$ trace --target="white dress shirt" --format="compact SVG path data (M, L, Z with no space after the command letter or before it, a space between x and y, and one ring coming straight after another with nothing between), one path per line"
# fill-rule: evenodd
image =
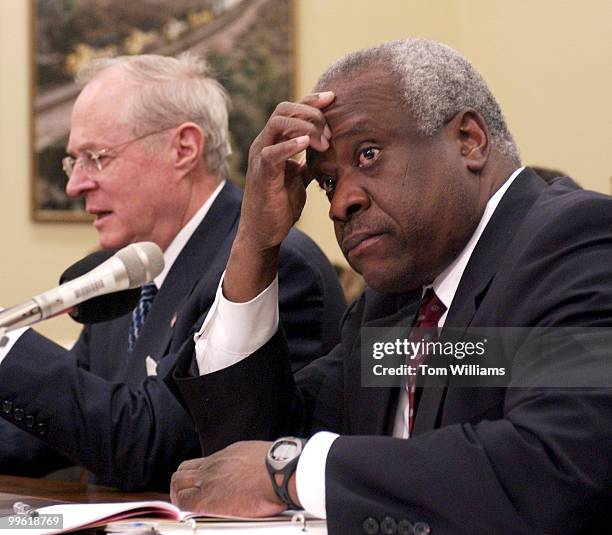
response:
M164 260L164 269L153 281L159 291L167 275L178 256L206 215L213 203L225 184L225 180L222 181L211 195L202 205L186 225L184 225L174 238L163 254ZM11 349L17 341L29 328L25 327L10 332L6 334L7 341L0 349L0 365Z
M257 350L273 336L278 327L278 283L276 278L272 285L248 303L233 303L226 300L222 293L222 280L219 286L215 301L208 314L201 329L194 337L196 344L196 359L201 375L215 372L238 362ZM302 505L307 512L319 518L326 518L325 483L325 468L328 452L338 434L322 431L310 438L301 454L296 471L296 483L298 496ZM454 261L434 280L432 286L448 312L466 266L479 239L503 196L516 177L525 168L521 167L515 171L489 200L477 228L464 248ZM407 438L408 397L406 390L402 388L394 423L393 436ZM446 311L439 321L438 328L443 326L447 315ZM223 348L226 343L229 350Z

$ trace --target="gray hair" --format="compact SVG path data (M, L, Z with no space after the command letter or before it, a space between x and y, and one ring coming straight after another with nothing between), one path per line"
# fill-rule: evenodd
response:
M129 111L128 122L132 125L137 135L150 131L173 127L185 122L193 122L202 129L206 137L203 157L209 172L227 179L228 171L226 159L231 153L228 125L228 109L229 99L225 90L217 81L210 77L207 63L203 58L187 53L175 58L156 55L145 55L123 56L94 60L77 74L76 83L83 86L103 71L118 64L139 87L133 98Z
M425 135L431 136L438 132L449 120L462 110L472 108L479 112L485 120L492 138L492 144L502 153L520 163L519 151L509 131L499 105L481 76L467 59L446 45L422 38L409 38L385 43L349 54L335 63L320 77L316 87L317 92L324 89L333 78L353 76L355 71L368 66L384 64L389 67L391 72L397 76L403 103L416 121L417 129Z

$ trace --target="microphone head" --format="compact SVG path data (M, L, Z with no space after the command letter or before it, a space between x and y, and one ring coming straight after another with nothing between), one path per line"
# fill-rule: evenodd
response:
M136 307L140 297L140 287L107 294L92 298L75 306L69 314L74 320L80 323L89 324L113 320L130 312ZM113 256L117 252L113 250L102 250L93 253L80 260L66 269L61 276L59 282L62 284L86 274Z
M163 271L164 265L163 253L158 245L152 242L140 242L131 244L118 251L115 255L125 266L130 288L139 287L152 280Z

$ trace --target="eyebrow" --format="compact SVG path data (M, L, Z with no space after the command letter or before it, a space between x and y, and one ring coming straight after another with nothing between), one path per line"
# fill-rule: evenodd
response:
M72 150L71 150L69 146L65 146L65 152L68 154L76 154L84 151L85 150L92 150L92 146L91 143L85 143L82 147L76 148Z
M366 137L367 133L372 131L371 119L369 118L360 119L348 128L337 135L333 134L331 140L334 141L360 136ZM321 153L307 146L306 153L306 163L309 168L314 165L316 168L316 160L324 155L326 153ZM371 136L371 140L374 141L374 136Z
M352 137L360 135L365 132L372 131L377 125L377 123L372 121L371 117L367 117L356 120L348 129L344 130L339 134L334 134L331 139L342 139L346 137Z
M352 126L348 129L333 137L337 140L340 139L355 137L364 133L365 129L359 125L359 123Z

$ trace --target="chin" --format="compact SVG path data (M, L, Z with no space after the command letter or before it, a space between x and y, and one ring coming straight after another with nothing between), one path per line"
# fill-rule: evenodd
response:
M422 280L422 277L418 277L407 267L402 268L380 265L376 268L372 269L364 269L361 273L367 285L371 288L380 293L389 294L396 294L405 293L421 287L428 282Z
M131 242L125 239L121 239L120 237L116 236L103 235L99 235L99 244L102 249L120 249L126 246Z

